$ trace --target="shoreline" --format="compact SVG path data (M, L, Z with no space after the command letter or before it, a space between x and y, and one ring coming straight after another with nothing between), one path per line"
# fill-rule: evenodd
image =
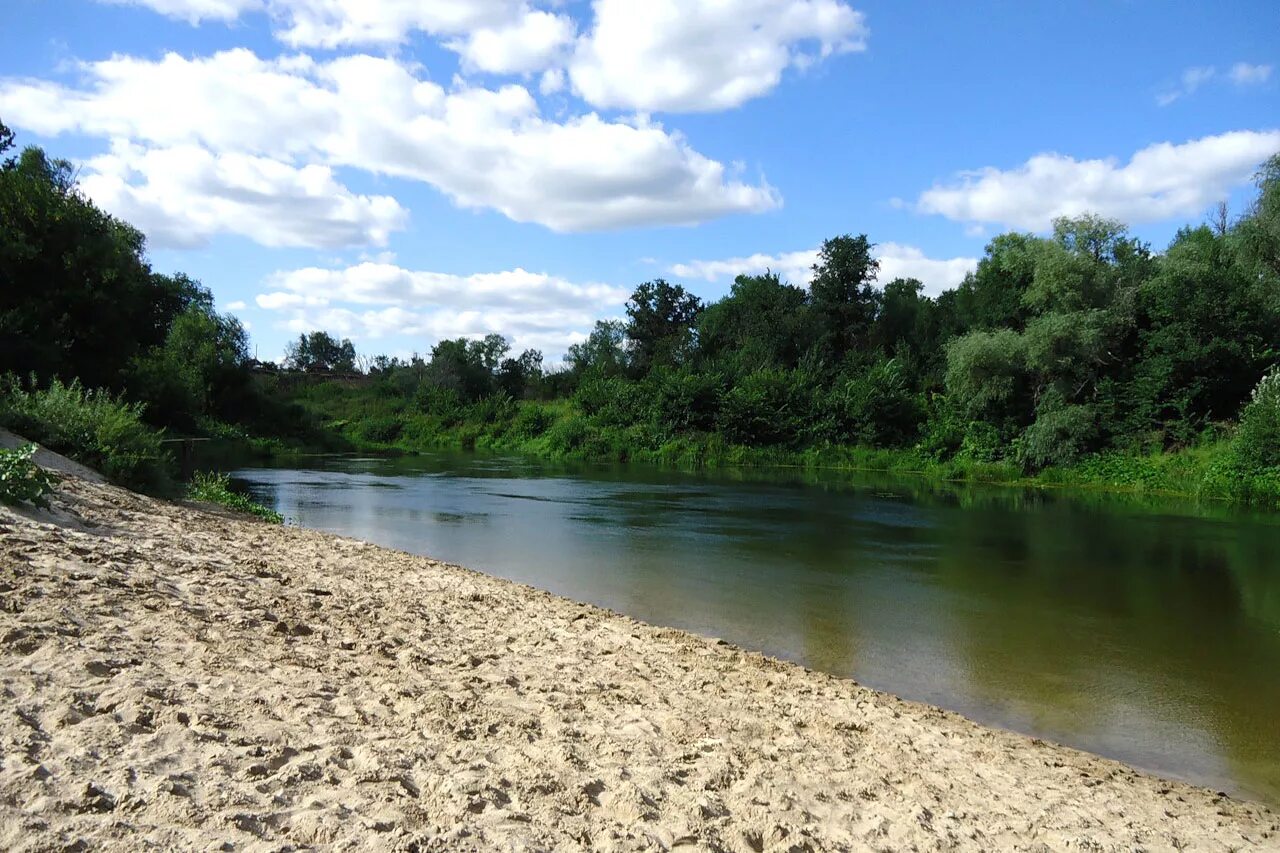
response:
M0 714L0 846L38 850L83 840L91 847L304 845L396 849L901 849L1280 849L1280 816L1271 809L968 719L702 636L660 627L478 572L344 538L146 498L114 487L65 478L49 512L0 508L0 681L7 696Z

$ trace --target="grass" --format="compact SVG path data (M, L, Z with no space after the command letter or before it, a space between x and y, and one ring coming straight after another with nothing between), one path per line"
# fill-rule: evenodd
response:
M84 389L77 380L67 385L55 379L47 388L25 388L15 377L0 377L0 425L97 470L115 483L150 494L167 495L174 493L173 460L162 444L163 434L142 421L142 406L128 403L106 391Z
M232 489L228 475L213 473L196 473L188 487L187 496L190 500L216 504L232 510L252 515L270 523L279 524L284 520L281 514Z

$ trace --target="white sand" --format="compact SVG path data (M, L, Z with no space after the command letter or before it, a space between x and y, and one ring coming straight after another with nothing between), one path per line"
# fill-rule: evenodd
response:
M351 849L1026 850L1280 849L1280 817L1266 808L1134 771L1118 763L975 724L960 717L683 632L667 630L438 562L310 531L277 527L147 499L108 486L67 479L52 512L0 510L0 849Z

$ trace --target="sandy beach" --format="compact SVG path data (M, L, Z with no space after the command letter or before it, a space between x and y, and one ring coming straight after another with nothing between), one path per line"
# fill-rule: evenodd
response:
M101 483L66 477L49 511L0 509L0 849L17 850L110 849L632 850L1280 850L1280 816L1268 809L1028 737L983 727L964 718L705 638L665 629L451 565L333 536L145 498Z

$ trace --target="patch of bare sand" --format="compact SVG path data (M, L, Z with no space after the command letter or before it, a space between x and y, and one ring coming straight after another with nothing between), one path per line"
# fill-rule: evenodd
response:
M449 565L311 531L276 527L143 498L108 486L67 479L51 515L0 509L0 847L7 849L330 849L1049 850L1280 849L1276 815L1266 808L1131 770L1118 763L975 724L957 716L682 632L667 630Z

